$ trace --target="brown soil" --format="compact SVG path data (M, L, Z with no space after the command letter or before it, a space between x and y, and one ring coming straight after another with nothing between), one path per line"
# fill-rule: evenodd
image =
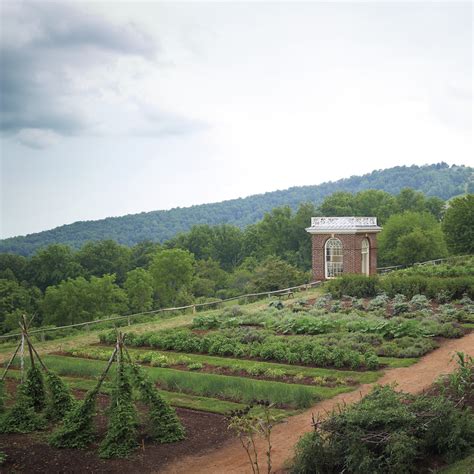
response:
M385 374L377 383L382 385L396 383L398 389L411 393L418 393L428 389L439 376L451 372L456 366L453 357L458 350L474 356L474 333L470 333L462 338L454 340L445 340L438 349L425 356L417 363L407 368L399 368L387 370ZM366 384L359 387L356 391L339 395L331 399L322 401L303 413L289 418L286 423L279 424L272 431L272 450L273 472L284 472L286 464L293 454L293 448L301 436L312 430L311 421L313 416L323 416L329 411L341 404L356 402L370 391L374 384ZM252 472L245 457L245 453L237 440L231 439L223 446L206 455L196 454L167 465L163 472L170 474L187 473L202 474L240 473L244 474ZM265 459L265 445L259 441L258 446L260 459Z
M7 461L0 468L0 473L104 473L135 472L146 473L159 472L168 463L175 461L192 453L199 453L203 455L211 449L221 446L233 436L229 431L224 417L219 415L177 408L177 412L186 429L187 436L185 440L180 442L162 445L147 441L145 433L140 433L140 447L130 459L101 460L97 454L97 444L85 450L65 449L56 449L49 446L47 442L48 433L20 434L0 434L0 449L6 453ZM107 420L103 413L108 405L108 397L101 394L98 398L98 414L95 421L100 440L105 435ZM16 383L8 382L8 393L14 393ZM75 395L79 398L84 397L84 392L76 390ZM140 414L145 415L144 407L139 407Z

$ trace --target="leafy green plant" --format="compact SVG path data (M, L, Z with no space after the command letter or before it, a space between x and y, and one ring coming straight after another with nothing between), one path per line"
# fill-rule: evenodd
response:
M35 411L34 402L30 396L26 392L24 388L24 383L18 389L16 401L12 408L4 415L0 425L0 431L7 433L26 433L43 429L46 427L44 417Z
M474 419L446 398L423 395L415 396L395 391L390 385L376 388L359 402L335 411L325 421L315 420L313 432L303 437L297 446L292 471L299 474L348 472L355 473L415 473L418 468L415 461L428 459L434 453L449 461L460 457L467 451L474 441Z
M429 304L429 302L428 298L424 295L420 294L415 294L410 301L411 307L415 310L422 310L428 308Z
M272 470L272 450L271 437L272 429L276 420L271 413L271 405L263 401L255 401L257 405L263 409L261 416L256 416L251 410L254 405L250 405L243 409L232 411L228 416L228 429L232 430L236 435L245 451L251 467L254 474L259 474L261 471L260 462L256 445L256 439L259 437L263 438L267 446L266 453L266 472L270 474Z
M148 419L149 423L148 432L153 439L162 443L167 443L179 441L185 438L185 430L176 414L175 410L170 407L157 392L151 380L146 375L141 368L134 364L132 366L133 375L139 388L141 400L148 405L149 409Z
M122 360L118 363L117 374L111 404L109 408L109 422L106 436L99 447L99 454L101 458L124 457L128 457L138 445L136 440L138 419L132 398L132 388Z
M187 366L189 370L198 371L196 370L201 370L203 368L203 364L198 362L193 362L195 363L191 363Z
M93 420L95 412L97 393L97 387L87 393L83 401L76 404L71 411L66 414L62 423L51 436L48 440L52 446L58 448L85 448L95 439L95 430Z
M30 368L28 369L25 381L22 385L22 390L24 394L32 400L33 407L37 412L41 411L45 408L46 402L46 394L45 390L43 377L40 369L36 366L30 366Z
M59 420L63 419L66 413L71 410L76 402L65 383L61 379L60 377L53 372L49 371L46 374L46 386L48 390L48 397L46 407L46 417L52 420Z

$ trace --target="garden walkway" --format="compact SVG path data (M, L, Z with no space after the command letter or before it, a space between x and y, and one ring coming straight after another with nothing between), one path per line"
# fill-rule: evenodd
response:
M384 374L376 383L381 385L396 383L399 390L415 394L428 389L439 376L450 372L455 369L456 364L453 360L453 355L458 351L474 356L474 331L460 339L445 340L438 349L423 357L415 364L406 368L398 368L386 370ZM315 417L321 416L341 404L347 404L357 402L360 398L368 393L375 384L365 384L358 387L356 391L346 393L318 403L304 413L291 417L287 421L276 426L272 433L272 452L273 472L283 472L286 463L292 457L294 446L302 435L312 430L311 422L313 413ZM178 462L167 466L163 472L167 474L222 474L239 473L246 474L252 472L247 459L245 452L237 439L233 439L220 449L197 456L186 456ZM263 467L262 472L266 472L265 447L263 442L258 444L259 450L259 458Z

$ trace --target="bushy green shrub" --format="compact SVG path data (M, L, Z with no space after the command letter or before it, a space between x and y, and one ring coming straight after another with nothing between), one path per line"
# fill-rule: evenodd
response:
M26 392L24 388L24 384L22 384L17 391L16 401L12 408L5 414L0 424L0 431L6 433L26 433L43 429L47 426L43 416L35 411L35 405L33 400Z
M333 413L329 418L318 425L314 432L304 436L297 446L292 471L299 474L348 472L356 474L369 472L374 474L391 473L417 473L418 467L415 461L429 459L433 454L450 461L460 457L467 451L474 441L474 421L470 413L456 407L454 403L442 397L415 396L396 392L390 385L376 388L358 403Z
M66 415L62 423L50 437L49 441L52 446L58 448L85 448L95 439L95 431L93 419L95 413L95 409L97 394L97 388L88 392L83 401L78 403Z
M458 299L464 294L471 298L474 298L474 276L454 277L439 277L420 275L406 275L399 272L394 272L381 278L380 282L383 289L391 298L398 293L403 294L410 299L417 294L422 294L431 299L435 299L442 290L449 300Z
M429 301L425 295L417 294L411 298L410 303L413 309L416 310L420 310L428 308L429 304Z
M375 297L380 289L380 284L379 277L377 276L354 275L346 274L339 278L334 279L327 282L325 284L327 291L335 298L342 298L343 295L346 295L360 298L365 297Z

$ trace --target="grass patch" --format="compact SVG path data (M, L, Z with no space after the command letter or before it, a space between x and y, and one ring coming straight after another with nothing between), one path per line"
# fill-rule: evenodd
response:
M418 362L420 358L405 358L385 357L379 356L378 358L381 364L383 364L390 368L395 368L408 367Z

